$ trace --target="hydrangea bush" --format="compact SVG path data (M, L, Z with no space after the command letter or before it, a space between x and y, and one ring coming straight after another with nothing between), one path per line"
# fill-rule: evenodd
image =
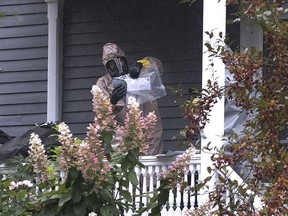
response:
M14 167L16 172L1 176L0 192L1 198L0 213L7 215L55 216L60 215L74 216L99 215L106 216L121 215L130 208L134 196L127 190L130 183L136 188L139 184L136 174L134 170L135 166L143 167L138 158L149 148L148 139L152 132L156 122L156 115L152 112L145 117L141 115L138 104L134 98L129 98L129 106L124 127L117 124L112 113L112 106L99 87L93 86L91 91L93 95L93 110L95 114L94 121L88 126L86 138L81 140L73 136L68 126L63 122L57 125L58 135L61 146L56 147L52 150L53 154L48 155L38 135L33 132L30 137L29 156L19 161ZM155 215L160 214L163 205L169 199L169 190L174 190L177 186L178 180L184 188L183 175L187 164L194 152L192 146L185 154L172 164L166 173L160 175L161 184L150 201L154 205L148 204L147 208L139 209L138 216L151 208ZM119 143L115 151L112 145L114 136Z

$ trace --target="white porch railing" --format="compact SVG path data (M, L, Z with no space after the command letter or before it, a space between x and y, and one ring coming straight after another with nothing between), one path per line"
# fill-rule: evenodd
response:
M173 153L171 154L152 156L142 156L140 161L146 168L136 168L136 173L141 186L139 185L140 190L134 190L131 184L129 190L131 194L136 195L134 200L132 204L134 208L134 212L131 208L126 214L128 216L133 215L141 206L141 205L145 207L153 193L154 189L160 185L160 182L158 178L160 172L162 171L166 172L170 164L177 159L177 154ZM174 195L170 190L169 200L163 208L161 215L177 216L181 216L188 209L197 207L199 198L197 194L192 194L188 191L181 192L178 188L177 191ZM200 154L196 154L192 159L187 168L184 178L188 182L188 186L194 187L200 177ZM136 196L141 194L147 194L147 196ZM142 215L145 216L149 214L148 211Z

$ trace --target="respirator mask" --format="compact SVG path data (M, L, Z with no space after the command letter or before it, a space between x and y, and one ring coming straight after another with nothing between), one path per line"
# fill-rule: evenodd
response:
M123 56L119 57L117 57L110 60L105 64L106 69L112 78L117 77L124 75L128 73L128 64L127 59Z

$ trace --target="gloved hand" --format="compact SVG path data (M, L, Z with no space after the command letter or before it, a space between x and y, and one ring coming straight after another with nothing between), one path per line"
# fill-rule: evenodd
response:
M113 89L110 100L111 104L115 105L120 100L126 95L127 89L125 85L119 85Z
M131 78L135 79L139 77L141 69L143 68L143 64L140 62L136 62L132 64L129 71L130 75Z

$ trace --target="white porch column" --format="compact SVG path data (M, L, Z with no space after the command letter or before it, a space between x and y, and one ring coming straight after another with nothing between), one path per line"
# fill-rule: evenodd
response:
M215 36L218 36L218 32L223 32L223 36L225 36L226 30L226 11L225 0L217 1L219 0L203 0L203 47L202 66L202 86L204 89L209 79L212 80L213 73L218 82L220 86L224 86L225 74L225 67L220 59L213 59L214 66L212 71L210 68L209 70L211 62L208 57L209 53L206 53L207 49L204 45L207 41L212 41L204 32L207 31L209 32L213 30ZM203 135L201 139L202 148L210 143L210 149L216 146L220 147L222 144L222 137L224 133L224 98L212 108L210 119L210 123L206 125L205 129L203 131ZM212 167L211 154L212 156L213 150L210 152L203 152L203 149L201 152L201 165L200 180L204 180L208 176L210 175L207 170L207 167ZM207 190L202 189L199 203L201 204L208 200L208 194L212 189L214 185L213 179L208 183L209 189ZM213 46L213 40L212 43Z
M61 97L62 93L62 89L61 85L62 81L61 79L62 75L62 64L61 66L62 58L61 40L62 30L61 26L62 24L62 12L63 0L45 0L47 4L48 22L48 75L47 80L48 78L47 95L47 121L57 122L61 120L61 103L62 99Z

